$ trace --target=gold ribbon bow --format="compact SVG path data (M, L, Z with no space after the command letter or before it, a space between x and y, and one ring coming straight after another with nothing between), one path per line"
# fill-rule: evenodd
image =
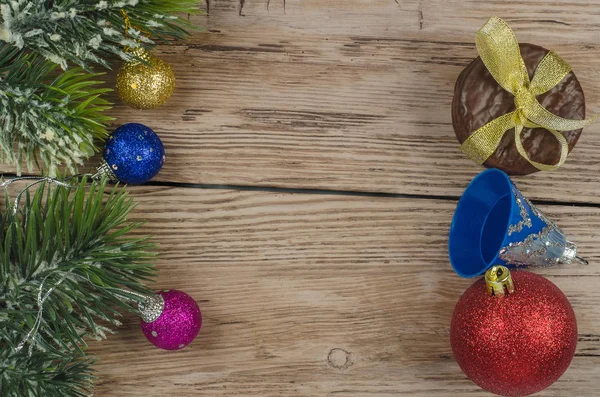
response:
M569 131L579 129L593 122L597 117L580 120L566 119L555 115L547 110L537 101L536 96L545 93L555 86L571 71L571 67L557 55L551 51L544 57L537 67L532 80L530 81L526 67L520 53L518 42L512 30L503 20L493 16L476 34L476 44L478 52L487 69L502 88L514 95L516 110L496 118L477 130L462 143L461 149L467 156L479 164L483 164L496 150L505 132L512 128L515 128L515 144L519 154L539 170L553 170L563 165L568 153L568 145L566 139L559 131ZM560 160L554 165L543 164L530 159L522 144L521 133L524 127L531 128L544 128L556 137L561 147Z

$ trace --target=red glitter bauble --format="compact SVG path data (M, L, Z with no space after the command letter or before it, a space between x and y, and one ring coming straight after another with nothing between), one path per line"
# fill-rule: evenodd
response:
M450 336L454 357L467 377L482 388L495 394L512 397L529 395L545 389L557 380L567 369L575 352L577 340L577 327L574 312L568 300L558 287L543 277L527 271L512 271L515 291L502 297L492 296L487 292L485 280L481 279L468 288L458 302L452 318Z

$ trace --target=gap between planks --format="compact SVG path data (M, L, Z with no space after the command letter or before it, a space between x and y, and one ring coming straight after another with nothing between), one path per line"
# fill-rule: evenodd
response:
M145 184L146 186L161 187L189 188L192 189L212 189L246 191L253 191L279 193L287 193L340 196L368 197L414 199L421 200L433 200L458 201L460 197L453 195L439 195L427 194L405 193L395 193L341 190L329 189L293 188L263 186L241 185L189 183L183 182L151 181ZM545 200L533 199L532 202L539 205L583 207L594 208L600 208L600 203L562 201L558 200ZM5 173L2 177L14 178L18 175ZM29 176L38 176L36 175L26 175Z

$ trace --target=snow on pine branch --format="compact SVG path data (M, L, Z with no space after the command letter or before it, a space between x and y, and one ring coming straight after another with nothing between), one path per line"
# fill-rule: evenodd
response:
M109 67L108 57L117 57L128 61L132 56L122 49L125 47L152 46L155 40L165 40L185 37L187 33L186 28L192 28L188 22L172 14L175 13L192 13L197 11L198 0L122 0L116 1L104 0L100 1L80 0L0 0L0 40L10 44L21 50L26 49L34 51L53 63L60 65L62 69L67 69L70 62L89 70L94 63ZM126 12L133 24L127 30L122 11Z
M96 79L97 75L86 73L79 68L73 68L54 77L53 70L57 66L32 55L22 55L5 44L0 46L0 160L16 165L19 173L21 164L25 163L30 171L35 164L53 176L62 164L75 173L78 166L95 152L94 139L107 137L106 125L113 119L102 113L110 107L110 103L100 96L109 89L99 88L101 82Z

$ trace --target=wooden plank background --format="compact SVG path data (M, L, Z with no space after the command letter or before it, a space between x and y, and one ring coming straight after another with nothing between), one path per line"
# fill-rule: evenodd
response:
M126 317L124 327L106 341L92 345L92 352L99 354L97 396L321 396L332 395L353 396L488 396L465 378L452 356L449 340L449 323L455 303L472 281L460 278L451 271L446 252L447 231L455 202L429 199L413 200L379 197L155 187L132 188L139 202L138 215L149 220L146 232L153 232L161 250L159 288L179 288L195 296L202 308L205 322L197 341L180 352L166 352L153 348L140 333L137 318ZM600 352L600 317L597 309L600 293L597 287L600 271L594 266L574 266L541 270L570 298L577 316L579 329L578 349L571 367L543 396L593 396L597 394L596 373ZM594 264L600 254L594 235L600 224L596 208L540 206L566 230Z
M454 304L471 282L453 274L447 258L447 232L456 200L472 177L482 169L460 154L451 124L450 107L454 83L461 70L475 57L474 34L491 14L507 19L521 40L554 49L572 65L585 90L589 112L600 112L599 51L600 1L348 0L211 0L202 6L208 14L192 18L207 31L195 33L191 41L157 49L155 54L170 62L179 78L174 96L157 111L136 111L119 103L113 110L117 124L134 121L146 123L159 133L167 149L167 164L151 185L130 189L140 203L133 216L148 221L142 233L154 234L160 253L157 287L187 290L199 303L204 315L204 326L195 344L179 352L158 351L144 339L133 316L126 316L120 333L90 347L99 356L97 397L197 396L489 396L467 380L451 356L448 328ZM587 126L579 143L561 170L514 179L523 192L562 227L592 264L535 270L555 282L571 300L579 322L579 343L575 359L566 374L540 396L597 396L596 368L600 363L600 303L597 233L600 223L600 125Z
M499 15L509 22L522 42L532 42L551 48L571 63L584 88L589 112L600 112L600 83L598 77L600 1L559 1L335 0L285 0L253 0L211 0L208 16L193 19L209 31L195 35L192 41L157 51L161 56L171 59L180 82L173 98L157 112L135 112L123 106L114 109L120 123L136 119L156 127L167 144L169 159L159 180L207 184L217 184L459 196L466 182L481 169L459 151L451 123L450 107L455 80L462 69L476 56L474 34L491 15ZM595 187L600 183L600 125L586 127L581 140L561 170L517 179L527 196L538 199L600 203Z

